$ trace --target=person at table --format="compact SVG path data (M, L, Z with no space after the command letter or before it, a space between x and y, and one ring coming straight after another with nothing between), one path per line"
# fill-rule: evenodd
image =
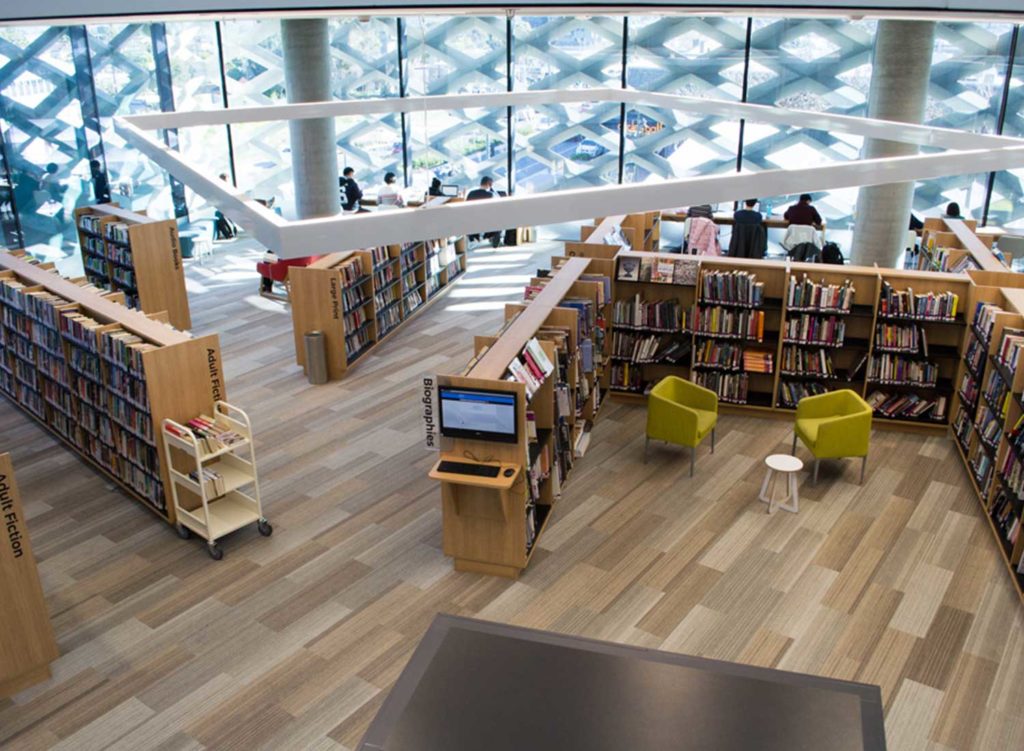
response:
M820 215L812 203L812 196L809 194L802 194L799 198L798 202L789 207L784 214L784 218L790 225L805 226L811 226L818 230L822 228L823 221Z
M961 214L961 208L957 202L950 202L946 208L944 218L949 219L956 219L963 220L964 218Z
M354 169L350 166L343 170L342 176L339 180L340 193L342 210L348 212L357 212L360 208L360 203L363 193L354 177Z
M397 185L397 175L393 172L389 171L385 173L383 185L378 189L377 200L378 208L383 207L404 207L405 203Z
M111 203L111 196L108 178L105 173L99 160L92 159L89 163L91 180L92 180L95 199L97 203Z
M492 178L488 176L483 176L480 181L479 187L472 190L467 194L466 199L468 201L491 199L495 198L497 194L494 191ZM501 235L500 231L493 231L482 234L491 242L493 247L497 247L500 243ZM468 239L472 240L479 239L480 235L470 235Z
M713 207L709 204L703 204L688 207L686 211L687 219L700 218L714 219Z
M444 195L442 191L442 181L438 178L434 176L428 189L428 197L439 197Z
M734 212L734 225L745 224L762 224L764 220L761 212L756 209L758 203L758 199L746 199L743 207Z
M237 227L218 209L214 211L215 227L215 240L227 240L234 239L237 235ZM227 183L230 182L227 173L219 173L219 179Z

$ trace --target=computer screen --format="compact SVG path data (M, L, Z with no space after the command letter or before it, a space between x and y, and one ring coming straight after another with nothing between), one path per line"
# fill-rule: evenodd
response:
M441 195L449 197L454 197L458 196L459 192L459 186L454 184L443 184L440 189Z
M495 392L473 389L440 386L438 390L440 431L442 436L512 443L517 442L517 394L508 392Z

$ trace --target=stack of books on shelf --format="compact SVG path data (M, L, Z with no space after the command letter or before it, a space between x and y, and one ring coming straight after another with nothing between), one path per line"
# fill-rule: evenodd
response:
M748 377L746 373L736 374L717 371L698 371L695 375L695 383L716 392L720 401L737 404L746 404L748 399Z
M645 384L643 380L643 370L641 366L632 363L612 362L610 370L610 382L609 386L612 390L640 393L645 392Z
M958 393L962 402L973 410L977 406L978 394L978 382L968 373L964 373L958 388Z
M966 454L969 447L970 434L972 429L972 422L968 410L960 406L954 419L952 426L954 433L962 451Z
M998 314L1004 312L1000 307L994 304L980 301L976 305L973 327L976 333L982 340L987 345Z
M993 477L994 461L992 453L986 450L979 444L974 450L968 461L973 476L983 496L987 496L990 489Z
M617 331L613 332L611 356L613 360L629 361L635 364L648 363L661 363L676 364L685 363L691 348L689 338L682 335L648 335Z
M992 369L989 373L984 392L984 400L993 411L1001 417L1005 417L1008 407L1010 399L1009 387L1002 378L998 371Z
M994 452L997 448L1002 434L1002 420L989 407L985 407L980 411L978 420L976 424L976 431L981 442Z
M745 372L770 374L774 373L772 353L766 351L746 349L743 353L743 368Z
M928 355L927 337L923 328L918 326L881 323L876 327L875 346L875 351L901 352Z
M812 282L806 273L799 283L794 276L790 275L787 290L786 304L788 309L810 312L827 312L842 313L850 311L855 295L855 288L850 280L846 280L842 285L819 283Z
M784 343L789 344L809 345L831 347L842 347L844 342L846 323L844 319L835 315L825 317L803 313L796 317L786 319L784 333Z
M816 382L801 382L781 381L779 390L780 400L783 405L790 408L795 408L802 398L818 395L829 392L827 387L820 383Z
M991 508L991 516L994 524L999 533L1006 554L1009 558L1015 548L1020 534L1021 520L1019 505L1016 498L1001 489L995 499ZM1016 571L1017 575L1024 574L1024 556L1016 565Z
M218 423L215 418L205 415L188 420L186 425L195 437L203 454L207 455L217 453L227 449L239 447L247 441L246 437L229 426ZM165 424L165 430L179 437L186 438L182 433L172 426Z
M926 361L911 359L896 355L886 353L871 358L868 371L868 380L876 383L924 387L934 387L938 383L939 369L936 364Z
M616 301L612 309L612 325L617 328L640 329L667 332L685 331L692 327L692 311L684 307L679 300L672 299L653 301L644 301L638 293L633 299Z
M717 306L707 308L702 305L698 311L695 323L695 332L696 336L754 341L761 342L764 338L765 315L763 310L731 309Z
M812 350L793 347L783 347L781 374L786 375L803 377L812 376L818 376L822 378L833 378L835 374L831 354L825 349Z
M711 339L705 341L694 350L693 366L694 370L712 370L741 372L743 368L743 347L736 344Z
M888 282L883 281L880 297L878 313L880 317L943 321L952 321L956 319L959 300L959 296L952 292L914 294L912 287L902 291L895 290Z
M764 304L764 283L756 281L756 275L750 272L739 270L733 271L706 271L701 281L701 302L705 305L727 305L753 307L758 307Z
M1002 482L1007 491L1013 494L1016 498L1020 498L1024 497L1024 462L1021 461L1021 454L1014 450L1006 452L999 470L999 475Z
M520 355L512 360L508 367L509 373L505 379L511 381L517 381L524 384L528 400L532 398L555 368L554 364L547 356L536 337L528 341Z
M1024 330L1013 328L1006 328L1004 330L996 356L1002 365L1008 369L1011 373L1015 373L1018 364L1021 351L1024 347Z
M970 374L976 379L980 379L984 368L987 351L987 346L986 342L972 335L964 356L964 361Z
M885 392L875 390L868 396L867 401L874 411L884 417L891 419L927 419L938 422L944 421L948 401L944 395L934 399L928 399L912 393L891 395Z

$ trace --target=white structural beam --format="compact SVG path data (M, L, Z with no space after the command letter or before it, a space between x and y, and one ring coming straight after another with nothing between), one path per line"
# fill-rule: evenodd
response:
M328 102L207 112L150 114L115 119L116 130L129 142L251 232L262 243L287 258L506 228L544 224L707 203L728 202L751 195L777 195L892 183L1024 167L1024 139L980 135L921 126L711 100L610 89L592 89L385 99L353 102ZM418 209L400 209L287 222L201 168L188 163L156 137L154 129L284 119L477 107L607 100L653 104L657 106L767 122L779 125L829 130L948 149L944 152L750 173L703 176L652 183L585 188Z

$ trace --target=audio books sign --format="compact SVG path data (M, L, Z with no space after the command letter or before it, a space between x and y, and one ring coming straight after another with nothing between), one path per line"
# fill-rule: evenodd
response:
M424 444L426 449L432 451L438 450L438 424L436 408L436 378L432 376L424 376L420 397L422 408L424 431Z

